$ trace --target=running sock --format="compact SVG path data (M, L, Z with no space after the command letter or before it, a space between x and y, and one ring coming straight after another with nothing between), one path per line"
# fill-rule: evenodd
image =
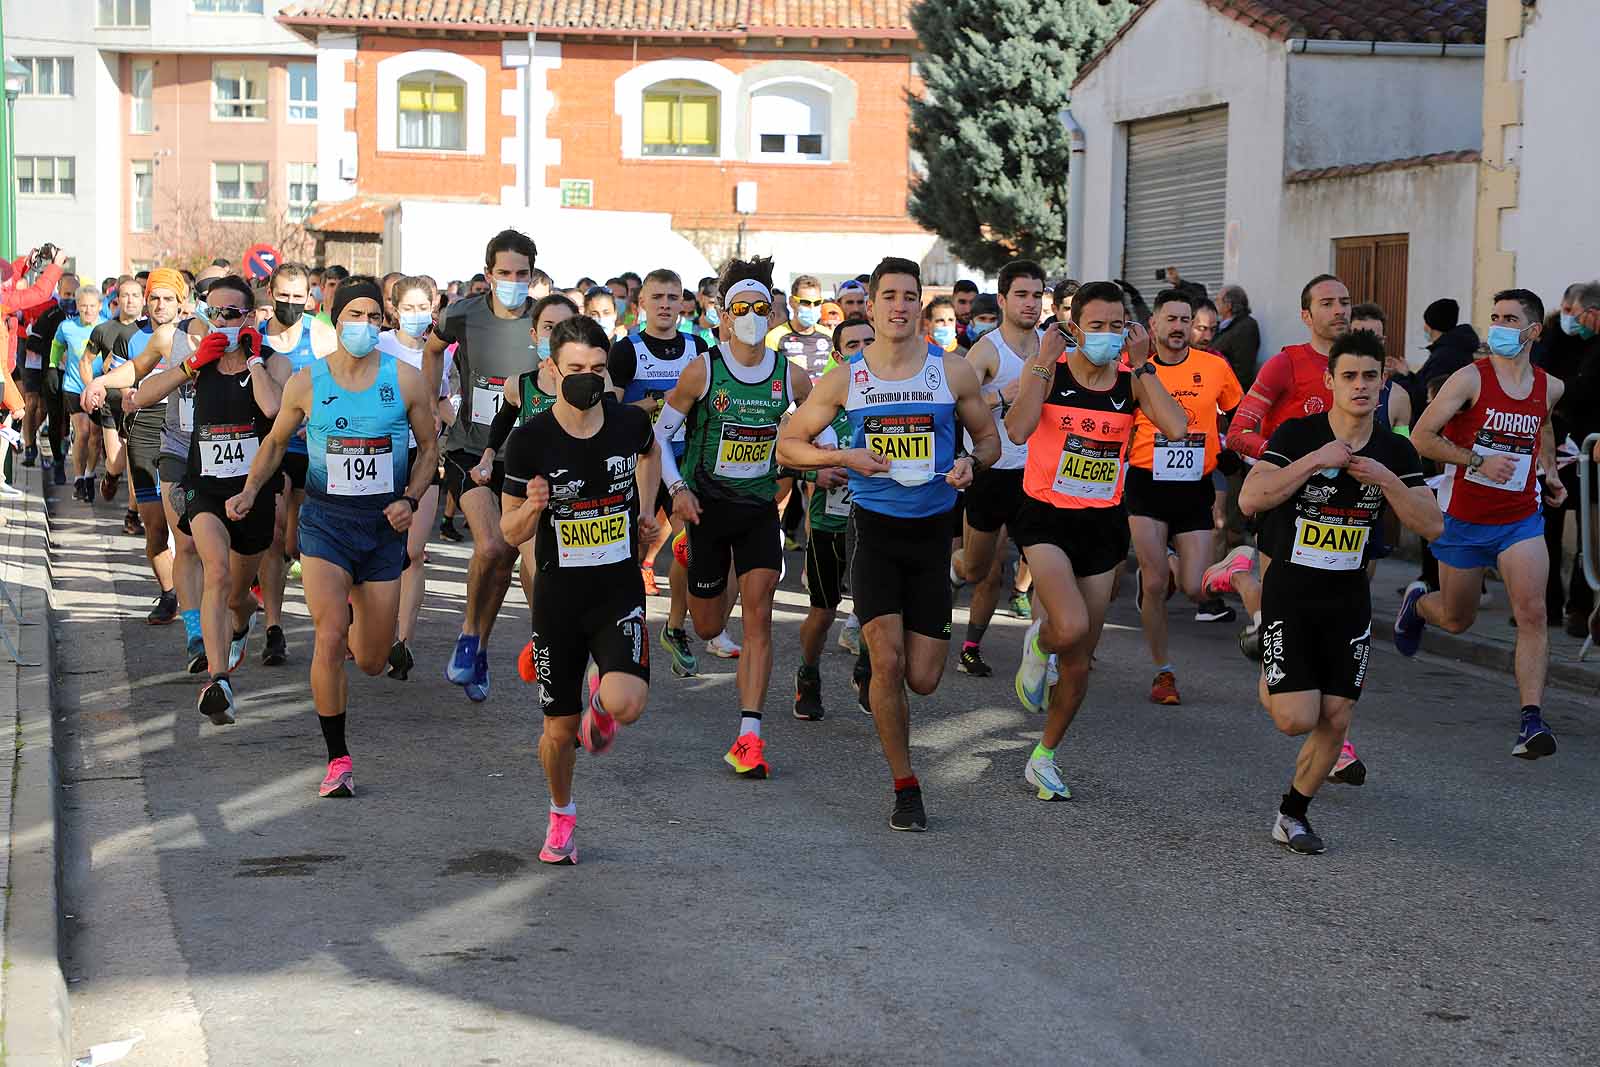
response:
M988 624L981 624L969 623L966 629L966 639L962 648L979 646L985 635Z
M739 736L749 733L759 737L761 733L761 713L753 711L742 710L739 731Z
M202 636L200 617L200 609L191 609L180 613L186 635L186 639L191 640Z
M1053 760L1055 755L1055 749L1051 748L1046 748L1041 742L1036 745L1030 756L1031 759L1046 759Z
M346 712L333 716L317 716L326 743L329 763L341 757L348 757L350 754L345 741Z
M1537 715L1541 715L1541 705L1530 704L1522 706L1521 712L1524 717L1530 714Z
M553 801L550 805L550 813L571 816L575 817L576 811L576 805L575 801L569 801L569 803L563 806L558 806Z
M1291 785L1289 791L1283 795L1279 813L1303 821L1307 815L1308 806L1312 798L1308 796L1301 794Z
M817 678L820 676L819 665L816 663L808 663L802 662L799 666L799 673L806 678Z
M893 788L897 792L903 789L912 788L919 788L919 783L918 779L914 774L903 778L893 778Z
M1258 609L1252 616L1254 628L1259 628L1261 624L1262 618L1262 613Z

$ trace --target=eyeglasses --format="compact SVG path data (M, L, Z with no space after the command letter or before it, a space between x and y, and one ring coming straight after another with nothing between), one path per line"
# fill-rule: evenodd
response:
M752 312L763 317L769 316L771 312L771 304L766 301L749 302L745 301L735 301L728 306L728 311L736 317L741 317Z
M825 302L820 298L812 299L795 297L794 300L797 306L801 307L812 308L820 307Z
M209 307L206 317L209 321L233 322L244 318L252 313L252 309L224 306L226 307Z

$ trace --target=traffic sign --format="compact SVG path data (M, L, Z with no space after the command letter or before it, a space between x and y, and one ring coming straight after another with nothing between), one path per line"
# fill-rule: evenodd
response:
M253 280L265 280L273 273L281 259L279 252L269 244L261 243L250 247L244 255L243 261L247 275Z

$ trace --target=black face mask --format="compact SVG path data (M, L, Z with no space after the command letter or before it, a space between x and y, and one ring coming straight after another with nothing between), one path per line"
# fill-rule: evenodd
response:
M588 410L600 402L606 390L603 376L597 373L574 373L563 376L561 384L562 397L572 406L581 410Z
M280 300L275 300L273 314L276 319L281 325L288 327L293 325L300 320L305 308L305 303Z

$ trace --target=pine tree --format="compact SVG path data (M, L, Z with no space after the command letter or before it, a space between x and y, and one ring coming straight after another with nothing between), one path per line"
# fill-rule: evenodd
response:
M1037 259L1052 273L1065 267L1067 176L1071 143L1058 117L1069 101L1070 85L1078 70L1134 11L1134 0L926 0L914 8L910 18L926 51L920 64L926 91L911 100L911 145L922 157L926 173L913 184L908 210L920 225L942 237L955 255L972 266L992 273L1013 257Z

